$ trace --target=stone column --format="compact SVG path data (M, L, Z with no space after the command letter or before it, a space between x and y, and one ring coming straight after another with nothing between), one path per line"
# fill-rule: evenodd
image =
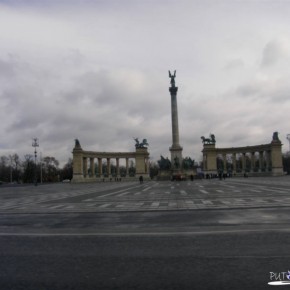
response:
M255 152L251 152L251 172L254 172L255 166Z
M104 176L103 175L102 168L102 158L98 158L98 168L100 177Z
M129 175L129 158L126 158L126 177L130 176Z
M84 157L83 160L83 167L84 177L87 177L88 173L87 161L87 157Z
M262 172L263 164L263 151L260 151L259 154L259 172Z
M175 171L181 171L182 157L182 152L183 148L180 146L179 141L179 133L178 118L177 99L177 95L178 87L175 87L175 84L172 84L172 85L169 89L171 96L171 107L172 127L172 146L169 148L171 153L171 159L172 169Z
M120 178L120 173L119 162L119 158L116 158L116 177L119 178Z
M223 161L224 173L228 172L227 171L227 163L226 154L221 155L223 156Z
M242 153L242 170L244 174L246 170L246 161L245 157L246 153Z
M270 159L271 151L267 150L269 151L266 151L266 171L269 172L270 170Z
M237 174L236 173L236 153L233 153L232 156L233 172L233 175Z
M95 166L94 162L94 158L90 158L90 167L91 177L93 177L94 179L95 175L95 168L94 164Z
M107 158L107 171L108 177L111 177L111 171L110 158Z

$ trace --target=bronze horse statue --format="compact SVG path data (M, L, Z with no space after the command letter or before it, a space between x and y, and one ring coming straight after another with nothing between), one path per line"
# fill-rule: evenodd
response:
M136 142L135 147L138 148L147 148L148 145L149 147L148 141L147 143L147 139L143 139L143 140L140 144L139 139L140 138L133 138L135 141Z
M210 134L210 136L209 136L210 138L206 138L203 136L201 136L201 137L203 144L214 144L216 143L215 136L214 134Z

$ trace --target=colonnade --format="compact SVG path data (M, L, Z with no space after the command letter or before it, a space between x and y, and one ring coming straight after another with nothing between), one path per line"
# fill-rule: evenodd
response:
M276 176L283 175L282 152L282 145L280 140L275 140L273 139L271 143L267 144L252 146L225 148L215 148L215 144L204 144L203 151L203 169L206 174L228 173L232 173L233 175L241 173L248 173L253 175L258 174L266 174Z
M112 160L116 160L116 171L114 177L121 178L120 169L120 161L125 159L126 178L130 177L129 176L129 160L134 158L135 162L135 174L134 178L138 178L142 175L144 179L149 178L149 154L146 148L136 148L136 152L106 152L84 151L81 147L77 142L73 150L73 182L85 182L92 181L100 179L108 178L112 178L111 168ZM96 174L95 165L95 160L98 160L98 174ZM106 172L103 172L103 160L106 160Z
M254 152L245 152L241 151L240 153L233 152L227 153L219 153L220 150L217 150L217 157L221 160L222 164L217 164L217 170L219 171L223 170L223 171L236 173L239 172L270 172L272 163L271 162L271 150ZM237 161L240 161L241 164L237 164ZM258 160L258 166L256 165Z
M131 157L121 158L123 157L83 157L83 177L112 177L113 175L111 168L113 161L115 161L116 167L116 172L114 172L114 176L119 178L120 176L121 178L120 167L120 163L121 159L125 159L125 176L129 177L129 163L130 159L134 159L135 161L135 158ZM144 163L145 161L145 168L146 168L145 172L146 174L149 170L148 166L149 166L148 158L145 158ZM106 162L106 168L107 169L103 170L103 160L107 161ZM98 164L97 169L97 173L96 171L96 167L95 163L96 159ZM115 155L112 153L108 153L113 155Z

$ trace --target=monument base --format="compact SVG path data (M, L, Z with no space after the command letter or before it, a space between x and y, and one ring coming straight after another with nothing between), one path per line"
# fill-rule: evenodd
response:
M169 149L171 153L171 163L173 167L172 171L173 170L176 171L181 170L182 162L183 158L182 157L182 152L183 148L179 145L175 146L173 146L169 148Z
M187 169L189 170L182 169L184 170L178 169L171 169L167 170L159 170L157 177L158 180L188 180L193 178L197 176L197 173L196 169Z
M276 168L272 168L272 176L280 176L284 175L284 173L283 168L278 168L280 167Z

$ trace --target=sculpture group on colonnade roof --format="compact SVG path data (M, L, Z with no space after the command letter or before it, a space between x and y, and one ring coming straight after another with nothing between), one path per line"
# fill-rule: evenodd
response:
M81 147L80 143L78 139L75 139L75 147L77 148L81 148Z
M204 136L201 137L203 144L214 144L216 143L215 136L214 134L210 134L209 138L205 138Z
M278 132L274 132L273 134L272 141L280 141L280 140L278 136Z
M136 142L135 147L138 148L147 148L148 145L149 147L148 141L147 143L147 139L143 139L143 140L140 144L139 139L140 138L133 138L135 141Z

